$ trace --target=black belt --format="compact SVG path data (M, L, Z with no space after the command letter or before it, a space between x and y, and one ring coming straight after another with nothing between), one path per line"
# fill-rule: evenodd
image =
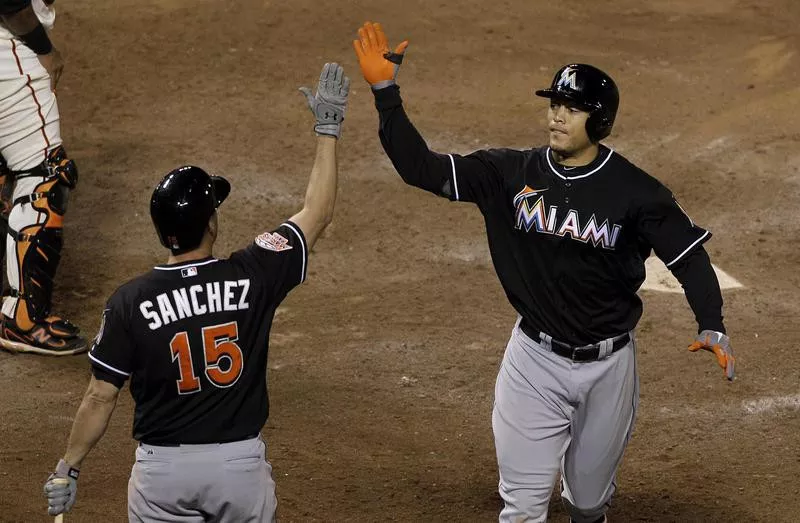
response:
M567 359L578 362L594 361L598 359L600 355L600 343L576 347L551 338L550 343L552 352ZM546 339L542 337L540 332L525 321L525 320L521 320L519 327L531 340L547 343ZM627 345L630 341L630 336L628 332L613 341L612 349L612 353L621 349Z
M230 439L200 443L199 442L193 443L158 442L153 442L145 440L140 440L140 445L144 445L166 447L179 447L182 445L193 445L216 444L230 443L252 439L258 437L260 433L254 433L246 436Z

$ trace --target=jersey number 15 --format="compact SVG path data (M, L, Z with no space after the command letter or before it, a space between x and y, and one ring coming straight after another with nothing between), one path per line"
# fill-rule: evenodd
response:
M221 388L226 388L234 385L241 375L244 363L242 349L235 343L238 339L238 323L234 321L228 323L202 328L204 363L204 373L208 380L214 385ZM199 392L202 388L200 380L195 374L187 331L181 331L172 338L170 345L173 362L178 360L180 379L176 381L179 394L188 394ZM224 361L224 371L222 365Z

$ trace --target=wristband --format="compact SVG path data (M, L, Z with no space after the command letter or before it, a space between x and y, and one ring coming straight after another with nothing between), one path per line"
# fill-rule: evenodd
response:
M58 463L55 472L57 476L64 477L68 477L77 480L79 475L79 469L73 467L66 462L62 458Z
M33 30L23 35L19 35L18 38L28 47L38 55L42 55L50 53L53 48L52 44L43 25L40 23Z

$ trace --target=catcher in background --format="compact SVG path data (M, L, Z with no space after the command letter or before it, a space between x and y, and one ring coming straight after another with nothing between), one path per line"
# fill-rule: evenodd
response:
M483 150L467 155L433 153L407 117L395 79L408 42L401 43L392 53L380 25L367 22L359 31L359 39L353 43L365 80L371 85L380 119L379 136L386 153L405 182L452 201L474 202L484 217L493 264L508 299L518 314L497 378L492 420L500 479L499 492L505 503L499 517L501 522L543 522L547 519L548 503L559 471L563 481L562 499L575 523L602 523L616 487L616 472L633 427L639 397L635 353L635 330L643 305L636 292L645 279L644 261L654 251L680 281L698 322L698 334L689 349L713 351L728 380L734 377L734 355L722 319L722 298L719 285L703 244L711 235L688 218L666 186L599 142L610 134L620 100L616 85L609 75L588 64L568 64L557 71L549 88L535 92L549 101L548 117L549 145L525 150L499 149Z
M29 352L59 356L81 353L88 347L77 326L51 311L53 286L62 248L63 222L70 193L78 182L78 170L62 145L58 108L54 90L63 69L63 60L46 33L54 24L55 13L51 5L40 0L1 0L0 5L0 149L2 160L0 167L0 237L4 247L6 277L0 322L0 347L13 352Z
M221 260L212 255L218 229L216 209L228 195L231 186L223 177L211 176L198 167L185 166L168 173L155 189L151 201L151 216L162 245L169 250L167 262L121 286L108 300L100 328L89 355L93 376L75 418L66 452L44 486L51 516L69 511L75 501L78 473L83 460L105 432L120 390L128 378L135 405L133 437L140 442L128 487L128 512L130 521L166 521L238 523L274 521L276 508L275 486L260 433L269 415L266 376L269 336L275 311L287 294L306 279L308 253L332 219L337 189L337 148L349 90L349 81L338 64L324 64L315 96L308 88L301 88L316 119L317 147L303 209L275 229L258 235L250 245Z

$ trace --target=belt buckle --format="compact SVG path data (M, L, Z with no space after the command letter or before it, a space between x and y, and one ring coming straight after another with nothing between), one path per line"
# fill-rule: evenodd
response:
M591 344L587 345L575 347L572 347L572 361L589 361L596 360L598 357L592 358L577 358L578 355L587 351L590 351L597 348L597 344Z

